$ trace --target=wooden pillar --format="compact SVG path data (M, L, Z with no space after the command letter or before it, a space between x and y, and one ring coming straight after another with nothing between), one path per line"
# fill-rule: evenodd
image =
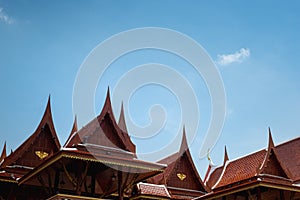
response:
M280 192L280 199L283 200L284 200L284 191L282 190L278 191Z
M261 191L259 187L257 189L257 200L261 200Z
M122 171L118 171L118 192L119 200L123 200L123 192L124 188L123 187L123 173Z
M96 175L94 172L91 177L91 192L92 196L95 196L95 189L96 179Z
M82 164L82 162L79 162L77 166L76 177L76 193L79 197L81 194L81 186L83 185L79 184L82 182L82 167L83 169Z
M57 193L58 193L58 189L60 176L60 171L58 169L55 171L55 175L54 188L54 192Z

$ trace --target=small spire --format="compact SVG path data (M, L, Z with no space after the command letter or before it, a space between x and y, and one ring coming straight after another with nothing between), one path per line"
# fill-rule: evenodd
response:
M274 144L271 131L270 126L268 129L269 139L268 149L269 148L273 148L274 146Z
M123 131L127 133L128 133L125 119L124 108L123 103L122 101L121 106L120 116L119 118L118 125L121 129Z
M225 144L224 156L223 167L225 164L229 159L226 146Z
M6 152L6 141L5 141L4 145L0 159L0 163L3 159L5 159L7 155Z
M65 142L64 147L69 147L70 146L69 143L74 134L74 133L78 131L77 126L77 117L75 114L75 116L72 128L68 138L66 141L66 144Z
M77 122L77 117L75 114L75 116L72 129L71 132L73 133L78 131Z
M179 153L180 156L184 154L185 152L186 150L187 152L188 146L186 137L185 124L183 127L183 131L182 140Z

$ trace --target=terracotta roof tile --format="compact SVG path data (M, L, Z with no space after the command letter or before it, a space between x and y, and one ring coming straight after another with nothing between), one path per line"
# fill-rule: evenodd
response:
M161 197L165 197L169 198L170 196L170 195L165 185L160 185L145 183L138 183L137 186L141 195L145 195Z
M280 161L284 168L288 170L289 174L291 175L291 179L294 181L299 181L300 179L300 137L294 139L279 145L275 147L277 155L278 155Z
M216 185L213 186L213 188L217 188L230 184L244 180L255 176L257 172L258 169L261 165L264 160L266 154L266 150L263 150L259 151L241 158L233 161L227 162L218 181L217 181Z

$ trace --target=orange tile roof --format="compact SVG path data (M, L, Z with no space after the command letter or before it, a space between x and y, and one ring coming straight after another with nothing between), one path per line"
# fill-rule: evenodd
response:
M257 172L258 169L264 160L266 154L266 150L262 150L246 156L236 160L227 162L224 167L219 179L213 187L213 189L244 180L255 176Z

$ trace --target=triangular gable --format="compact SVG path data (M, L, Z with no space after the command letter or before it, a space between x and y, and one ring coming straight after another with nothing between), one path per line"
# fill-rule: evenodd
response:
M116 148L135 153L135 146L130 139L129 135L123 131L117 124L114 116L111 104L110 95L109 89L108 88L106 99L103 107L101 113L84 127L75 133L66 144L69 147L76 145L80 143L86 143L103 146L111 147Z
M186 138L185 129L183 129L183 134L182 141L179 152L172 155L158 162L169 165L168 166L162 175L158 175L159 177L151 179L157 181L163 176L165 184L169 187L176 188L181 188L191 190L203 191L202 192L206 191L205 187L200 177L192 159L188 146ZM163 182L160 180L160 185Z
M271 132L269 127L269 140L268 149L264 160L261 166L258 171L258 174L266 174L278 176L286 178L290 178L287 173L289 172L287 170L283 168L283 166L278 158L274 144Z
M47 106L44 113L43 117L34 133L22 144L12 153L4 159L1 167L5 167L11 165L29 167L35 167L42 162L45 158L49 157L55 153L60 150L60 145L54 126L52 118L51 108L50 101L50 97L49 95Z

